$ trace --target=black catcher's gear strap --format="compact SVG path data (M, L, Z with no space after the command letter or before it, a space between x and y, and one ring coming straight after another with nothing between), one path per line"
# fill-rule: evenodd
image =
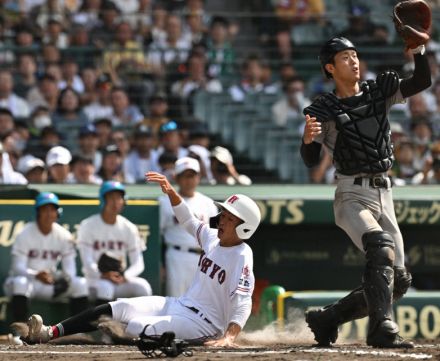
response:
M188 348L189 346L188 342L180 339L175 339L175 332L166 332L159 336L147 336L145 333L145 329L150 325L147 325L135 341L136 344L142 354L149 358L154 358L162 356L171 357L176 357L182 354L188 357L193 355L193 351Z

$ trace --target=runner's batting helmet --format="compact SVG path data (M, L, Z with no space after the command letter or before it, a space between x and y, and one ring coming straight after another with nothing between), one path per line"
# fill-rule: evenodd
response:
M349 40L343 37L334 37L326 42L321 48L319 58L322 67L327 77L327 78L331 78L331 74L325 70L325 65L333 62L334 56L339 52L345 50L349 50L349 49L357 51L353 43Z
M240 239L249 239L253 234L256 230L260 222L261 218L261 214L259 209L256 203L250 198L244 195L240 194L236 194L229 197L226 201L221 203L217 202L214 202L217 206L228 211L235 216L239 218L244 222L236 227L236 233Z
M125 192L125 187L121 182L115 181L106 181L101 185L99 193L100 204L100 208L104 208L105 204L105 195L110 192L116 191L121 192L123 197L125 197L126 191Z

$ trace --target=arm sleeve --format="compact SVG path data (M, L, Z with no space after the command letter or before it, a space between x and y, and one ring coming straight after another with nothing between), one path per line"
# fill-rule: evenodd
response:
M62 269L66 275L67 274L70 278L72 278L76 276L76 255L74 254L70 254L62 258Z
M81 258L81 262L83 266L83 270L87 277L95 278L99 278L101 274L99 270L98 269L97 263L93 260L93 254L88 247L80 244L79 247L80 256Z
M250 295L243 295L236 293L232 298L231 303L231 307L232 311L230 319L228 324L233 323L237 324L243 329L246 323L246 322L250 315L252 306L252 300Z
M144 265L144 261L142 253L139 249L136 249L129 251L128 256L130 265L124 272L124 276L128 278L137 276L143 272L145 267Z
M413 73L411 77L404 79L400 82L400 89L403 96L405 98L409 97L427 88L431 85L431 74L429 65L428 60L426 55L418 54L414 54L414 62L415 68Z
M306 145L303 141L300 148L300 153L303 160L306 166L310 168L319 164L320 158L320 154L322 146L320 143L314 142Z
M13 254L12 257L12 263L11 267L14 275L19 276L34 276L39 272L36 270L34 270L27 267L27 257L23 255L19 254Z

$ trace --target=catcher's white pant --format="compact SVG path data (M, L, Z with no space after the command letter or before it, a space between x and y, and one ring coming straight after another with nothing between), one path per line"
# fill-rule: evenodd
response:
M210 321L206 319L202 313L193 311L182 305L178 299L173 297L152 296L148 297L140 297L128 299L120 299L110 303L112 310L112 318L127 325L126 332L130 337L137 337L143 331L146 325L145 335L160 335L168 331L174 331L176 338L188 340L203 340L211 338L215 338L221 335L221 331L216 328Z
M125 283L119 284L115 284L109 280L103 279L89 279L88 281L90 289L90 293L92 298L111 301L121 297L135 297L148 296L152 295L152 290L150 285L147 280L139 277L128 278Z
M200 255L183 250L176 250L172 248L168 248L165 255L166 271L166 284L167 296L178 297L184 294L191 284L198 267L198 263Z
M357 247L363 252L362 238L363 234L373 231L386 231L390 233L393 238L395 245L395 258L394 265L400 267L404 267L404 247L403 238L396 219L392 194L391 182L388 177L388 188L371 188L367 178L362 179L362 185L353 185L354 177L337 175L337 188L335 192L334 208L335 220L336 224L346 232Z
M30 279L24 276L12 276L7 278L4 284L4 291L7 296L11 296L16 295L25 296L29 298L33 298L45 300L53 300L54 286L49 284L45 284L35 279ZM73 277L70 282L69 288L61 295L73 298L85 297L88 296L88 286L85 277Z

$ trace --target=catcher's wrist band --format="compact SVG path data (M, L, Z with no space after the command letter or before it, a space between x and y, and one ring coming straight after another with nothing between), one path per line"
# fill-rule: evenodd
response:
M424 55L425 51L425 44L424 46L423 44L413 49L411 49L411 52L414 54L419 54Z

